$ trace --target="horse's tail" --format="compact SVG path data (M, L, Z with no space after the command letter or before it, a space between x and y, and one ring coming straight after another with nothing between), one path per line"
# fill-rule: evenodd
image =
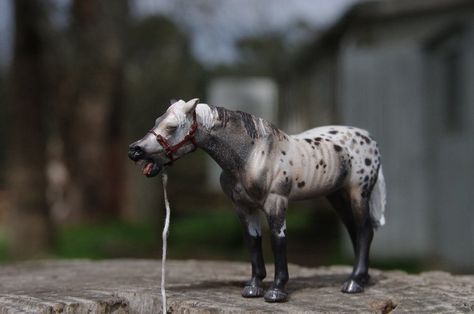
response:
M386 190L385 181L382 169L382 165L380 165L378 171L377 180L373 188L369 202L371 219L375 228L385 225L385 219L384 215L386 203Z

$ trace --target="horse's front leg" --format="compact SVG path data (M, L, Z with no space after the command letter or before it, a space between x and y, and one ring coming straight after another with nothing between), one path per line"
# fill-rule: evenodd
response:
M249 250L252 268L252 275L250 280L246 284L242 292L242 296L247 298L258 297L263 297L264 291L262 281L266 276L266 273L261 244L262 240L261 235L261 230L258 212L256 209L252 210L245 209L241 207L235 207L244 230L244 236L246 244Z
M274 277L274 281L269 290L265 294L264 299L268 302L283 302L287 301L288 295L286 291L285 286L289 279L287 263L286 250L286 212L288 201L287 197L282 196L275 194L270 194L264 204L264 208L268 221L271 234L271 242L274 258L275 272Z

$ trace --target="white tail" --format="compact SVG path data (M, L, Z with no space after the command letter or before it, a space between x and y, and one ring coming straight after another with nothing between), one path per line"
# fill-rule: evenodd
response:
M369 203L370 209L370 214L375 228L385 225L385 219L384 215L386 203L386 189L384 176L382 170L382 166L380 165L378 172L377 180L373 188L370 199Z

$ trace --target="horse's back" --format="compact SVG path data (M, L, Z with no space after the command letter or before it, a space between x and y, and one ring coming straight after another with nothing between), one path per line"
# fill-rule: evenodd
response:
M356 135L356 132L365 136L369 136L369 132L363 129L351 126L339 125L329 125L327 126L323 126L310 129L297 134L292 135L292 137L297 138L313 137L318 136L325 138L337 138L345 135L347 136Z

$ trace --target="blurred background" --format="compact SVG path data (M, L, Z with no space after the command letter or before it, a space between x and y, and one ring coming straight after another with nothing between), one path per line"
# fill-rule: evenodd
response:
M324 124L349 124L368 129L380 144L388 191L387 224L376 233L372 253L373 267L402 269L413 272L432 269L474 273L474 2L470 0L390 0L368 1L346 0L101 0L0 0L0 262L41 258L160 258L164 209L160 178L147 179L127 157L128 144L144 135L173 99L200 98L202 102L248 111L270 120L290 134ZM169 258L247 260L238 219L218 186L219 167L199 150L169 168L169 195L172 211ZM352 255L344 229L326 200L292 202L288 212L289 262L310 266L351 263ZM264 237L267 262L272 261L268 239Z

